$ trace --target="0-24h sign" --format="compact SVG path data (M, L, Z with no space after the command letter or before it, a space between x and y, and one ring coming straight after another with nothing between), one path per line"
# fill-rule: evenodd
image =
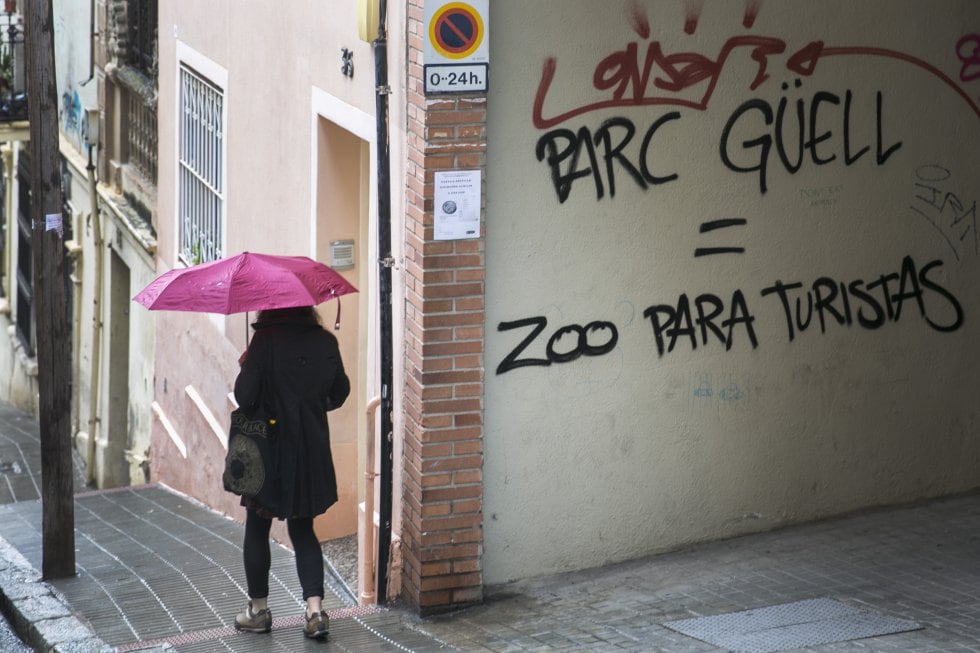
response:
M426 29L425 47L423 65L425 94L486 92L488 85L489 47L488 29L489 15L489 0L468 0L464 2L448 0L426 0L424 17Z

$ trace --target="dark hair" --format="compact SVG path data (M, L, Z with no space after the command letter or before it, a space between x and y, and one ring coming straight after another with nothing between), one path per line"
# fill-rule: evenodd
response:
M276 322L280 323L282 322L301 323L320 324L320 318L313 306L301 306L294 307L260 310L256 320L256 324L264 324Z

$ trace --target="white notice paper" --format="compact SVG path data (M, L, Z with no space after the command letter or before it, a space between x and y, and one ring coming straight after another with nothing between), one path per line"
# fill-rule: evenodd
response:
M481 170L462 170L456 171L436 172L434 178L434 240L450 240L476 238L480 236Z
M45 231L56 231L59 237L63 237L63 215L60 213L48 214L45 217Z

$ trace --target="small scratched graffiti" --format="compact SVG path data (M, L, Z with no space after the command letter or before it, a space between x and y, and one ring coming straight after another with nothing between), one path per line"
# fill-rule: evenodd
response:
M704 402L714 400L727 403L743 401L747 395L746 391L741 387L735 381L731 380L716 387L713 383L711 377L707 375L701 375L696 378L692 392L692 396L697 400Z
M914 196L910 208L928 222L941 235L958 262L962 256L980 254L980 238L977 231L977 200L964 200L957 194L950 190L952 174L946 167L936 164L928 164L918 167L913 174L913 188Z
M873 332L889 323L898 323L903 316L917 309L919 318L936 332L945 333L959 330L965 319L963 307L953 293L938 282L933 274L944 265L940 258L918 267L911 256L905 256L899 271L881 274L869 280L859 279L840 281L827 277L819 277L805 288L802 282L786 283L778 280L759 292L759 297L775 296L786 327L787 341L792 342L816 324L823 335L835 326L847 328L856 326ZM728 352L739 340L757 349L759 341L753 324L757 319L743 290L734 290L728 303L712 293L702 293L692 297L683 292L675 302L650 305L643 314L649 321L658 358L674 352L679 344L688 343L691 351L719 344ZM583 326L572 324L560 327L545 342L542 336L548 326L547 318L538 316L499 323L497 330L502 333L527 328L528 332L510 351L495 370L498 375L523 367L543 367L576 361L583 357L601 357L614 350L619 342L619 329L612 321L596 320ZM727 389L726 398L738 398L735 389Z
M800 189L800 196L807 205L811 207L830 207L838 204L838 199L844 188L843 184L832 184L834 185Z

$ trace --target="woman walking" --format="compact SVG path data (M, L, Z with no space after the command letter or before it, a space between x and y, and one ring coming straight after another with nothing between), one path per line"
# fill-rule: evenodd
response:
M309 306L262 311L253 325L254 335L245 353L234 390L236 401L244 408L256 407L262 401L276 420L271 476L278 485L278 506L264 506L251 499L242 499L246 514L243 554L249 600L244 611L236 616L235 625L238 630L263 633L271 631L272 617L268 602L271 559L269 535L273 518L284 519L294 549L297 571L306 606L305 636L317 639L327 638L329 626L328 617L321 604L324 591L324 573L322 551L313 528L313 519L337 501L336 478L331 453L326 412L342 405L350 393L350 384L343 367L336 337L322 328L314 308Z

